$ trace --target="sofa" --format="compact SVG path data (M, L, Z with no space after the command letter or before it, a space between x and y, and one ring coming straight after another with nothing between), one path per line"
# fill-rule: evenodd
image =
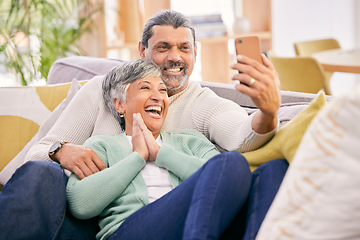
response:
M16 87L0 87L0 150L1 154L0 167L0 184L4 185L16 169L24 163L24 157L31 146L46 134L76 93L86 81L97 75L104 75L115 66L122 64L123 60L76 56L72 56L57 60L52 66L48 74L46 86ZM281 106L279 110L280 130L272 140L258 151L247 153L246 157L253 169L267 161L269 157L277 158L282 157L291 161L302 136L311 120L329 97L321 93L317 94L311 94L285 91L281 91ZM236 91L233 85L213 82L199 82L204 87L208 87L220 96L231 100L242 106L250 114L257 110L249 97ZM316 102L315 106L312 106L311 102Z

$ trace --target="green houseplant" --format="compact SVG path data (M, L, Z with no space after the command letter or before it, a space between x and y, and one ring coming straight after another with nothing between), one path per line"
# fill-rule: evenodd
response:
M17 80L23 85L27 85L32 81L36 79L46 78L50 67L56 59L69 55L74 54L78 55L82 53L81 49L78 44L78 41L83 34L91 30L92 16L95 12L102 11L101 7L93 5L90 0L12 0L10 1L1 1L0 6L0 44L0 64L4 65L9 72L15 74ZM80 17L79 13L82 13Z

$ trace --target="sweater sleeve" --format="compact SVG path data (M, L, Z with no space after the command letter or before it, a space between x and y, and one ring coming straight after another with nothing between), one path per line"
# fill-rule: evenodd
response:
M180 179L185 180L201 167L205 162L215 155L219 154L219 152L215 146L205 137L200 133L196 131L190 130L185 130L183 131L170 133L171 135L171 143L165 136L164 140L165 140L158 153L157 158L155 162L157 166L165 168L170 171L177 175Z
M132 153L106 169L80 180L72 173L67 184L67 197L70 210L74 216L80 219L87 219L98 215L125 190L145 165L145 161L137 152L132 152ZM101 141L93 141L91 137L86 143L86 145L90 146L108 166L108 158L107 145L102 143Z
M273 137L277 130L277 128L265 134L257 134L252 128L252 121L254 117L258 112L258 111L249 116L243 108L237 104L227 99L222 98L212 93L208 93L204 92L204 97L199 98L197 103L194 108L193 114L193 118L196 124L210 141L214 142L226 150L231 151L236 149L241 152L245 152L254 150L260 147Z
M211 142L215 143L222 148L229 151L236 150L243 152L254 150L258 148L271 139L276 132L277 128L265 134L258 134L252 128L252 122L253 118L257 112L249 116L245 109L233 101L218 96L210 89L201 87L198 82L190 82L187 90L170 97L170 106L168 114L163 126L163 130L170 131L176 129L195 129L207 137Z
M112 134L121 132L120 126L103 105L101 86L103 76L99 76L93 78L83 86L70 102L54 125L50 130L45 137L44 137L30 149L24 161L35 160L42 160L51 161L48 155L48 151L51 145L55 142L61 140L82 145L86 139L95 134L106 134L107 129L111 129Z

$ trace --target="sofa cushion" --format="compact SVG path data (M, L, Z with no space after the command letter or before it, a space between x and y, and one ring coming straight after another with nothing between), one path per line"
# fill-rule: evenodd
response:
M325 96L322 91L310 104L310 105L303 110L294 118L283 126L271 140L262 147L256 150L249 152L243 154L249 163L252 170L264 163L274 159L280 159L284 158L291 162L301 140L308 126L314 117L323 106L325 105L326 101Z
M314 119L306 132L273 203L262 225L258 235L258 239L291 239L315 239L360 239L360 234L359 224L360 220L360 179L359 175L360 169L360 159L359 155L360 135L359 121L360 117L360 83L354 89L342 96L333 98Z
M71 83L49 86L27 87L18 87L0 88L0 133L1 131L0 146L1 157L0 166L0 184L4 185L18 167L24 163L24 158L29 148L47 133L54 124L69 102L81 86L75 78Z
M112 69L117 66L121 65L125 61L118 59L114 59L100 58L84 56L72 56L70 57L62 58L55 61L51 67L48 74L47 79L47 84L49 85L61 83L65 83L71 81L71 79L75 78L80 81L81 80L87 80L99 75L105 75Z

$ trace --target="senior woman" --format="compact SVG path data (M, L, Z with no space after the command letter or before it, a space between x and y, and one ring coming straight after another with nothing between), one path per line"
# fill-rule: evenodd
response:
M227 231L236 232L241 226L228 227L243 206L247 198L251 182L251 176L247 162L239 153L233 152L220 154L216 148L206 137L194 130L179 130L168 132L162 131L161 128L166 117L169 105L166 87L161 78L161 72L154 62L143 60L133 60L126 63L107 74L103 83L103 94L105 103L109 109L116 109L119 122L124 132L118 135L108 136L93 136L84 143L93 149L107 165L107 169L80 180L73 173L70 177L67 186L67 194L70 210L76 218L87 219L98 215L100 230L97 235L97 239L218 239Z

